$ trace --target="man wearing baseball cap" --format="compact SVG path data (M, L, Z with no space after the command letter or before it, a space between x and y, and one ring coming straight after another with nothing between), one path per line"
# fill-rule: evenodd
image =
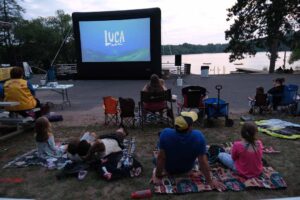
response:
M198 130L193 130L192 127L193 123L199 118L196 112L191 111L189 112L181 112L180 116L175 118L175 128L166 128L161 132L159 142L159 150L157 160L157 166L155 174L156 181L163 176L165 172L168 174L177 174L186 173L192 170L195 163L196 158L198 158L200 168L206 179L207 184L209 184L212 188L223 189L226 187L221 183L211 179L209 167L206 154L206 143L205 138L202 133Z

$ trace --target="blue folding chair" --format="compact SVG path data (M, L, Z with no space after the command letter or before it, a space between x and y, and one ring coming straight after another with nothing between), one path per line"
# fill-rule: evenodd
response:
M286 86L285 87L283 93L282 99L280 105L281 106L286 106L296 103L296 99L298 92L298 86L296 85L291 84Z
M284 110L291 114L295 114L295 113L297 109L297 100L298 90L298 86L296 85L291 84L286 86L285 85L283 92L282 98L280 103L279 106L284 108Z

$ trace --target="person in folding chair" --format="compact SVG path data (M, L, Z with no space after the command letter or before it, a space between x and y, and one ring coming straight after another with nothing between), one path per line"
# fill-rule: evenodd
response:
M159 183L160 179L165 175L170 174L176 174L189 173L193 168L197 158L199 163L200 168L206 179L206 183L214 189L218 189L222 190L226 187L221 183L211 179L210 171L206 154L206 143L205 138L201 132L201 131L192 129L193 122L195 122L198 118L197 112L191 111L189 112L181 112L180 116L175 118L175 128L166 128L160 133L159 146L159 150L157 160L157 165L154 178L154 183Z
M146 84L142 90L142 91L147 92L159 92L166 91L167 89L165 85L164 86L164 81L157 76L159 75L153 74L152 74L150 78L150 82ZM164 106L165 108L165 102L153 102L151 103L144 103L144 108L148 110L158 110L163 108Z
M151 120L152 117L157 120L158 118L161 122L165 121L169 123L169 121L173 121L173 113L171 99L171 90L166 88L163 80L159 78L156 74L152 74L154 75L151 75L150 82L147 84L145 86L141 92L141 101L139 105L140 107L140 113L142 118L141 122L142 128L144 123L144 122L149 119ZM165 113L168 116L164 116ZM159 115L156 114L159 113Z
M268 111L268 97L266 93L264 92L264 88L260 86L256 88L256 93L254 98L250 97L248 97L250 107L251 107L249 111L250 114L254 114L258 109L260 115L261 113L262 115L263 111Z
M11 79L6 81L4 84L2 93L4 96L4 101L19 102L19 105L7 107L6 110L17 113L24 117L26 117L31 116L30 110L40 107L40 104L39 100L35 98L35 92L31 83L23 79L23 69L20 67L15 67L10 71L10 75ZM40 111L36 112L35 111L35 116L32 117L36 118L40 116Z
M273 110L277 110L277 108L279 105L282 99L285 86L284 84L285 80L284 78L275 78L277 79L273 80L274 87L273 87L267 92L270 96L270 100L273 107Z

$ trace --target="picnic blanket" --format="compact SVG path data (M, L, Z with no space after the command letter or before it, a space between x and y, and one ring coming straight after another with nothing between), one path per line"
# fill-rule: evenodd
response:
M18 168L32 166L41 166L45 167L49 169L62 169L67 163L71 162L67 157L66 153L63 157L55 158L44 159L39 157L36 149L34 149L20 156L16 157L16 158L5 165L4 164L3 168Z
M226 191L242 191L248 188L258 188L275 189L279 189L286 188L287 185L282 176L271 167L264 167L263 172L260 176L256 178L246 179L238 175L234 174L232 170L225 168L221 166L216 166L218 167L211 168L212 172L212 178L217 180L223 183L226 187ZM169 176L162 178L162 182L158 185L154 185L154 193L178 194L185 193L193 193L197 192L210 191L212 190L210 186L205 184L205 179L203 175L200 171L193 171L190 173L185 175L177 176Z
M276 171L270 166L265 162L262 174L258 177L249 179L242 177L235 173L231 170L219 163L215 163L210 166L212 173L212 178L217 180L223 183L226 187L226 191L242 191L248 188L258 188L275 189L279 189L286 188L287 185L280 173ZM167 194L196 193L194 192L210 191L212 190L210 186L205 184L205 178L203 174L199 171L199 167L197 162L195 162L195 165L192 171L186 174L173 176L165 176L160 183L161 184L153 185L154 189L154 193ZM268 147L263 150L264 153L279 153L279 151L274 150L272 147ZM230 142L219 145L224 147L226 151L229 151L233 144ZM153 155L156 159L158 151L153 151ZM155 168L154 167L153 174L154 176ZM209 148L209 145L206 146Z
M300 124L293 123L285 121L278 119L267 119L269 120L265 120L255 121L256 125L257 124L259 132L261 132L275 137L287 139L299 139L300 137Z

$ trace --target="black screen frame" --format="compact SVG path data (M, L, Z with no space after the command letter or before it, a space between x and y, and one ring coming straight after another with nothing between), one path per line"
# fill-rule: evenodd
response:
M80 79L148 79L154 73L161 76L161 12L159 8L151 8L147 9L129 10L116 11L94 12L78 12L72 13L73 27L76 51L77 65L77 72L78 70L77 78ZM82 62L81 45L80 38L79 21L100 21L113 20L134 19L138 19L141 18L150 18L150 61L119 62Z

